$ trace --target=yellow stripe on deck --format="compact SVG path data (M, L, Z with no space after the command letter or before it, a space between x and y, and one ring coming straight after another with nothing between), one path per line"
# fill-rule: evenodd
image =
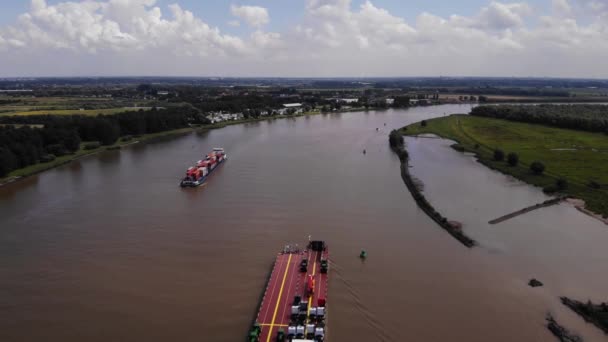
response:
M312 303L314 296L315 296L314 292L314 288L313 286L313 291L310 297L309 298L307 310L307 313L306 324L308 324L309 319L308 319ZM312 277L314 278L316 271L316 265L317 253L319 252L315 252L315 255L313 265Z
M271 324L269 325L270 329L269 334L268 332L267 342L270 342L272 329L273 329L275 325L275 321L279 306L281 300L282 294L284 287L286 278L289 271L292 254L290 254L288 258L286 269L284 274L283 277L278 297L273 316Z
M289 325L285 324L274 324L271 326L279 327L286 327ZM270 324L258 324L261 326L270 326L272 325Z

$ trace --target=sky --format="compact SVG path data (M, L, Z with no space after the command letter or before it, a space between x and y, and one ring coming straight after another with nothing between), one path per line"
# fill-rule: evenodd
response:
M536 77L575 77L608 78L608 0L550 0L502 1L473 0L451 1L425 0L242 0L238 1L156 0L2 0L0 6L0 77L73 76L191 76L278 77L478 76Z

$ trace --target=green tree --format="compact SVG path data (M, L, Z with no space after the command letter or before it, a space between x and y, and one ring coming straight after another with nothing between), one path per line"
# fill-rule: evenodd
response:
M567 180L563 178L560 178L556 180L556 184L555 184L557 189L560 190L565 190L568 186L568 182Z
M390 134L389 135L389 143L391 147L391 148L395 149L396 148L400 148L403 146L403 142L402 135L396 130L392 130Z
M534 174L539 175L543 173L545 169L545 165L541 162L537 161L535 161L530 165L530 169Z
M503 161L504 159L504 151L503 151L500 149L495 149L494 152L493 157L495 161Z
M102 145L112 145L118 140L119 136L119 129L114 123L109 120L100 120L98 124L98 134L99 140Z
M11 171L17 168L17 159L15 155L7 148L0 148L0 177L4 177Z
M67 150L71 152L75 152L79 150L81 141L80 137L75 129L74 129L69 132L64 140L64 145L67 149Z
M513 152L512 152L507 155L507 161L510 166L515 166L518 164L519 160L519 158L517 154Z

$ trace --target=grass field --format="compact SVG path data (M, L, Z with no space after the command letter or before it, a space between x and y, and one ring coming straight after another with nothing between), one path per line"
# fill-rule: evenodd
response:
M131 110L148 109L155 106L167 106L167 103L159 103L155 101L143 100L134 101L130 99L110 98L84 97L44 97L22 96L17 97L5 96L0 95L0 116L5 115L72 115L76 114L83 115L91 115L104 114L109 115ZM86 108L83 110L79 109Z
M554 128L538 125L464 115L453 115L427 121L426 128L418 122L400 130L404 135L414 135L430 133L456 141L466 150L477 154L480 162L488 166L532 184L543 187L555 185L557 179L562 178L568 180L568 187L563 192L586 201L588 209L608 217L608 136L604 134ZM506 153L515 152L519 157L519 164L513 168L504 161L493 161L493 151L498 148ZM543 175L535 175L528 169L532 161L540 161L547 167ZM588 185L592 181L599 183L602 187L596 190Z
M15 111L0 113L0 115L16 115L20 116L41 115L89 115L94 116L100 114L108 115L115 114L128 111L137 111L141 109L146 110L150 108L144 107L122 107L120 108L92 109L87 110L71 109L47 110L18 111Z

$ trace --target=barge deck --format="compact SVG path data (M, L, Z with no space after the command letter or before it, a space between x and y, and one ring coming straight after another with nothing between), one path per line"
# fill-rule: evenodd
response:
M250 332L249 341L294 341L298 340L313 341L325 341L326 329L326 311L328 280L328 250L326 244L322 241L310 241L306 249L302 250L292 246L286 246L282 252L278 254L257 315L256 323Z

